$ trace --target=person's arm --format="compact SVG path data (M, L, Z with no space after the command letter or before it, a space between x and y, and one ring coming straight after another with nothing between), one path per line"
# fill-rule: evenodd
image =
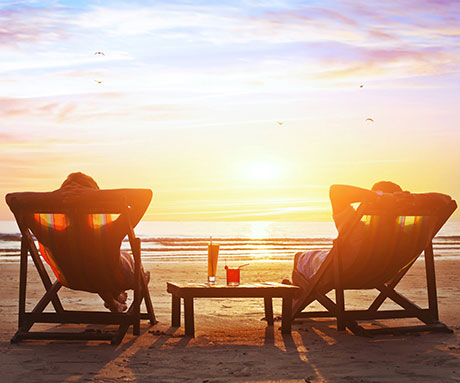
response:
M83 204L88 204L113 200L114 201L126 202L129 207L129 217L133 227L137 225L145 213L151 201L153 194L150 189L118 189L100 190L84 188L79 189L71 188L67 189L62 187L59 191L64 201L72 201L79 202Z
M358 187L347 185L332 185L329 191L329 195L334 215L344 210L345 208L353 203L362 202L373 202L378 198L379 194L373 191L366 189Z
M58 195L58 191L54 191L52 192L24 192L10 193L6 195L5 200L9 207L13 210L16 208L18 208L29 205L31 206L50 203L54 201Z
M59 191L54 191L52 192L24 192L10 193L6 195L5 199L8 205L15 214L19 213L22 209L36 211L37 206L43 207L44 206L48 206L55 203ZM43 231L41 222L35 218L33 214L26 214L21 217L29 228L30 228L42 245L49 246L49 241L50 243L48 232L47 230Z
M132 226L135 227L143 217L152 199L153 195L152 191L149 189L126 189L127 202L130 207L129 211L130 219Z
M422 209L429 212L436 213L438 210L444 208L452 200L450 196L442 193L431 192L429 193L423 193L411 194L412 199L408 204L418 209Z
M129 213L130 222L133 228L137 225L142 218L146 211L151 201L153 194L150 189L117 189L110 191L124 196L129 207ZM121 219L121 215L117 220L114 221L114 228L120 237L123 238L127 234L125 222Z
M66 187L50 192L24 192L7 194L5 198L7 203L13 211L17 208L22 208L42 206L46 206L50 208L58 207L64 203L69 203L82 206L95 204L112 200L115 201L126 201L129 207L129 215L132 225L136 226L146 211L152 198L152 191L149 189L123 189L101 190L73 186L71 187Z

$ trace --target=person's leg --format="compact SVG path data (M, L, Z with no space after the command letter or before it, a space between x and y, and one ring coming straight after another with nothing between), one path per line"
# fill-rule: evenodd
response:
M316 273L328 252L327 250L311 250L309 251L296 253L294 261L294 265L293 269L300 273L305 279L309 280Z
M123 308L124 312L127 308L126 302L127 302L128 295L126 290L133 289L135 284L134 267L134 262L130 254L126 252L120 252L120 257L118 281L119 289L106 296L107 300L103 298L105 302L105 307L109 308L110 310ZM150 278L150 272L145 272L141 268L141 274L148 285Z
M133 259L129 253L121 251L120 254L120 264L119 262L120 280L119 282L120 286L120 291L128 290L129 289L133 289L135 284L134 265Z
M134 267L134 262L130 254L126 252L120 252L120 262L121 284L122 290L134 289L135 282ZM150 279L150 272L146 272L141 268L141 274L144 278L147 284L149 283Z

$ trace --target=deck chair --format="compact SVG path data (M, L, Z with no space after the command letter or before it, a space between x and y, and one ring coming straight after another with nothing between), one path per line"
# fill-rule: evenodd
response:
M10 342L15 343L25 339L80 340L105 340L117 345L121 342L128 329L132 324L134 336L140 334L140 319L149 320L151 325L157 324L147 284L142 274L140 239L136 237L128 214L129 208L126 196L137 189L97 190L96 198L89 201L67 202L56 200L49 202L36 202L36 198L30 198L30 194L36 195L41 193L12 193L7 195L6 200L15 217L22 236L20 260L19 311L18 330ZM123 313L65 310L58 293L63 286L76 290L95 292L110 285L117 276L114 259L106 259L107 249L120 248L121 243L110 243L109 239L115 217L126 230L135 266L135 280L134 299L127 312ZM26 311L26 297L28 258L29 253L45 289L45 293L31 311ZM87 329L79 332L43 331L31 331L32 326L37 323L118 325L116 332ZM39 241L46 237L48 242L65 249L66 259L57 259L50 250ZM91 254L97 254L99 259L90 259L85 249L91 248ZM43 257L49 265L53 273L48 272L43 262ZM145 302L146 312L140 313L141 301ZM50 302L54 311L45 311ZM119 261L119 250L117 256Z
M452 200L435 214L428 211L400 208L379 210L366 203L360 205L344 230L333 243L333 247L316 273L308 280L294 267L293 278L294 284L301 286L301 294L293 301L293 320L301 320L307 318L336 318L338 331L348 329L356 335L370 336L380 334L431 331L452 332L449 328L439 321L432 239L455 210L458 205ZM422 308L395 290L397 285L418 258L424 251L428 299L428 308ZM346 290L377 289L379 294L366 310L346 310L344 292ZM366 234L355 262L345 271L342 260L344 255L341 251L357 225L363 225ZM417 318L423 324L409 326L370 328L365 328L357 321L393 319L398 318ZM303 311L313 301L317 301L327 310L323 311ZM380 307L388 298L401 307L395 310L384 310ZM335 302L325 294L335 289Z

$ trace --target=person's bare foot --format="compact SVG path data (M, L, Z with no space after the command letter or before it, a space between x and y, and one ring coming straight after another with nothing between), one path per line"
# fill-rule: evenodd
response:
M114 298L112 302L104 302L104 306L112 312L119 313L121 313L127 310L127 306L126 304L122 304L117 301Z
M127 306L125 303L121 303L115 299L114 298L113 296L109 294L99 293L100 297L102 298L104 302L104 306L112 312L119 313L121 313L127 310Z
M114 295L114 299L119 302L119 303L124 304L127 302L128 295L126 291L125 291L115 296Z

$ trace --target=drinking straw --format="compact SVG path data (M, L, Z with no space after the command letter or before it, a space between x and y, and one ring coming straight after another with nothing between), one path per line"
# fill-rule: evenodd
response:
M249 265L249 263L245 264L244 264L238 267L239 268L241 268L245 266Z

